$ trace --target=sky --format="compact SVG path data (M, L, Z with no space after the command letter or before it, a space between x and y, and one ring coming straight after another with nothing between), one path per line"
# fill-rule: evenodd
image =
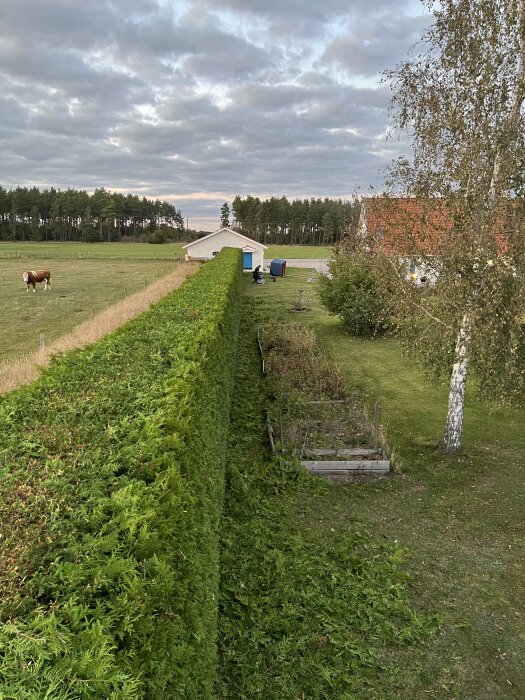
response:
M405 59L431 20L418 0L82 0L0 0L0 185L6 188L28 186L85 189L91 193L96 187L170 201L180 209L190 228L216 230L222 203L239 196L332 197L346 199L371 187L381 188L384 168L408 146L403 137L386 138L392 121L388 113L390 86L381 81L381 73Z

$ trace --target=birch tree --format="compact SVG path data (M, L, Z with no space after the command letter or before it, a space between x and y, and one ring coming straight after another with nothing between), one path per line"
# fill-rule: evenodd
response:
M414 239L414 249L438 280L435 288L418 289L398 275L398 294L401 324L425 361L437 373L450 372L448 411L444 440L445 450L453 452L461 448L467 375L471 368L480 390L494 398L522 398L524 388L525 346L524 281L524 202L513 190L513 183L521 181L524 147L525 49L525 0L424 0L423 4L434 13L434 21L417 49L417 55L386 74L393 89L392 109L395 127L408 131L412 142L412 159L399 161L392 167L390 181L394 189L428 204L425 236L430 222L439 228L431 212L437 201L445 212L441 219L441 244L439 255L429 256Z

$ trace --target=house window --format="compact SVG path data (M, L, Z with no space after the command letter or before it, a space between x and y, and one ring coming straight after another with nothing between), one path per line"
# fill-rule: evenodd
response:
M214 251L212 254L213 258L214 257L220 252L218 251Z

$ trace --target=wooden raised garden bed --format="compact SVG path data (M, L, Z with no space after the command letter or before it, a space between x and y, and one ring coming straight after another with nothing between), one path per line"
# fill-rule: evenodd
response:
M298 324L273 324L259 329L257 337L262 359L262 368L268 379L271 402L267 412L267 423L271 450L297 455L303 466L313 474L330 477L349 477L366 474L375 476L388 474L391 464L380 447L379 413L377 407L372 422L368 417L363 404L356 394L349 393L338 370L321 352L313 332Z

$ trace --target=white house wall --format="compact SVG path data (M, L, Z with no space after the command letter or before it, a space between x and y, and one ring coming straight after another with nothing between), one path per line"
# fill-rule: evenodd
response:
M258 264L262 269L264 265L264 249L255 241L250 242L246 239L238 236L234 232L226 231L221 231L214 235L194 242L186 248L187 255L192 259L203 260L210 259L224 247L238 248L242 250L245 249L249 252L253 252L252 257L252 271Z
M435 286L438 278L438 272L436 268L436 261L429 263L419 259L404 257L399 257L400 261L406 265L407 272L406 279L412 279L417 286Z

